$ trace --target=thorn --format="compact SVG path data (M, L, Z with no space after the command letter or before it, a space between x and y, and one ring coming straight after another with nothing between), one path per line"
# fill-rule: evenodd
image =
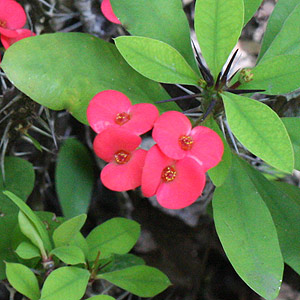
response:
M190 95L182 96L177 97L165 100L163 100L155 102L157 104L169 102L182 100L193 99L198 97L202 95L201 93L197 93L199 94L194 94Z
M227 77L232 65L235 58L239 50L238 48L232 56L223 74L222 75L221 79L220 80L223 85L225 85L227 80Z
M227 89L226 91L231 93L239 95L239 94L250 93L264 92L266 90L260 89L242 89L238 90L234 89Z

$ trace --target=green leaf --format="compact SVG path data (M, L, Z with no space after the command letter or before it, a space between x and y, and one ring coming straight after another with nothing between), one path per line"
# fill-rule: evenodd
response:
M209 118L203 125L208 127L215 131L220 137L222 139L224 146L224 153L221 162L216 166L208 171L208 174L215 186L221 186L224 182L227 176L231 166L231 162L232 156L231 151L226 140L225 140L224 136L215 120L213 118Z
M143 0L111 0L111 4L114 12L119 18L127 31L134 35L152 38L165 42L177 50L186 60L189 64L197 73L199 72L191 45L190 38L190 28L185 14L182 8L182 2L179 0L157 0L153 1Z
M0 231L1 235L0 242L0 280L2 280L6 278L5 267L4 261L6 261L13 262L18 260L18 258L13 249L11 245L13 234L5 234L8 232L12 233L16 227L18 223L17 216L17 214L11 214L9 215L0 217Z
M109 89L119 90L127 95L133 103L148 102L153 102L170 98L161 86L143 77L126 64L118 52L114 45L86 33L63 33L45 34L21 40L10 47L5 53L1 66L10 80L14 83L15 86L35 101L51 109L58 110L66 109L76 118L80 121L87 124L86 111L89 102L96 93ZM178 108L175 104L157 105L161 111Z
M32 244L24 241L25 242L21 242L15 251L19 257L23 258L24 259L29 259L33 258L38 257L40 256L40 252L39 249Z
M75 139L67 139L60 149L58 156L58 160L55 173L56 190L60 201L65 218L70 218L86 212L90 203L92 191L94 183L93 161L89 152L85 146Z
M285 194L289 196L290 199L294 199L292 200L298 205L300 205L300 191L299 187L289 184L285 182L282 182L276 181L272 183L276 186L277 186L278 189L282 190Z
M114 300L116 299L112 297L107 295L96 295L98 296L93 296L93 297L86 299L89 300Z
M100 257L103 258L109 257L112 253L119 254L126 254L134 246L138 239L140 234L140 225L135 221L123 218L113 218L94 228L86 238L89 246L89 251L88 260L93 261L96 257L99 250L101 255Z
M86 214L82 214L66 221L56 228L53 234L53 240L56 247L66 246L70 244L74 238L75 235L79 233L86 220L87 216Z
M291 140L293 147L295 155L295 169L300 170L300 123L300 118L293 117L295 118L289 117L291 118L282 118L282 120L286 128Z
M81 249L75 246L64 246L53 249L50 253L50 254L54 255L66 264L74 265L76 264L85 263L85 258L84 254Z
M278 186L273 184L257 171L248 164L244 162L240 162L240 165L247 174L247 176L251 181L255 188L258 195L264 200L268 207L276 227L280 245L284 261L300 274L300 238L299 240L300 232L300 207L285 191L278 188Z
M77 247L81 249L86 257L88 256L88 245L86 240L82 234L80 233L78 233L74 235L73 240L70 241L69 245L72 245Z
M141 297L152 297L156 295L166 289L170 284L170 282L167 276L157 269L149 266L140 265L131 267L117 271L97 275L97 278L104 279L132 293Z
M42 222L26 203L25 203L18 197L11 192L9 191L4 191L3 194L4 194L12 200L32 223L35 227L38 233L42 240L43 244L47 250L51 250L52 246L50 241L49 236L44 224Z
M244 9L243 0L220 1L218 0L197 0L195 8L195 29L197 37L203 56L215 79L216 79L223 66L226 62L232 50L236 44L240 36L244 21Z
M244 26L248 23L258 9L260 5L262 2L262 0L244 0Z
M292 145L286 129L277 114L270 108L266 105L262 103L252 99L229 93L224 93L222 96L224 102L226 115L229 125L233 133L240 142L251 152L272 166L280 170L288 173L292 173L294 166L294 155Z
M146 77L159 82L168 83L176 83L194 85L199 85L200 78L188 64L179 52L171 46L161 41L145 37L131 36L122 36L115 39L115 42L118 49L123 57L132 68Z
M17 291L30 299L34 300L38 300L40 297L40 291L37 278L36 277L32 271L27 267L21 264L15 263L6 263L6 272L7 278L9 282Z
M81 299L85 292L88 282L90 275L89 271L82 269L74 267L61 267L61 268L54 270L47 278L43 286L40 300L55 300L59 299L70 300L77 300Z
M282 55L267 59L257 65L251 72L253 75L253 79L252 81L241 84L239 88L242 89L262 89L266 91L260 93L267 94L277 95L281 94L288 93L295 90L299 87L300 75L300 55Z
M32 164L25 160L20 158L14 157L5 157L4 163L5 177L5 184L3 181L3 175L0 169L0 213L5 215L12 214L16 214L18 211L17 207L12 203L10 199L5 196L2 192L7 189L11 191L15 194L19 196L24 202L32 191L34 186L35 176L34 170Z
M268 21L267 27L264 36L261 48L259 55L258 62L262 58L267 50L272 44L273 42L279 34L283 26L285 26L285 22L293 12L296 7L299 3L299 0L291 0L287 1L283 0L279 0L276 5ZM293 35L291 34L286 38L289 40L294 38L294 36L298 36L297 34ZM294 32L295 28L294 26L291 32ZM296 23L297 25L299 20L298 19Z
M283 263L275 226L269 211L267 207L249 178L247 172L243 169L241 160L233 156L231 171L224 184L220 187L216 188L213 199L213 211L215 224L217 232L225 252L228 258L238 274L253 290L264 298L271 300L276 298L280 288L283 270Z

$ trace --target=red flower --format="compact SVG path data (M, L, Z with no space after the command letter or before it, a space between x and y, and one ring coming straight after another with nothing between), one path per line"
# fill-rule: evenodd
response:
M101 158L109 163L101 170L101 179L103 184L108 188L115 191L124 191L136 188L141 185L141 180L142 172L147 151L140 149L135 149L141 144L141 138L135 134L119 128L109 127L96 136L93 144L95 153Z
M121 23L114 13L111 5L110 0L103 0L101 4L101 10L104 16L111 22L117 24L121 24Z
M87 118L90 125L95 132L99 133L109 127L113 127L125 129L135 134L140 135L152 129L154 123L158 117L159 114L157 108L151 104L144 103L133 105L131 103L127 96L118 91L112 90L106 90L97 94L90 102L87 111Z
M204 169L191 157L186 157L180 160L175 160L164 155L157 145L154 145L148 152L146 158L142 176L142 192L146 197L157 196L157 200L160 204L162 206L169 209L180 209L190 205L197 200L197 199L201 194L205 185L206 178Z
M152 136L157 143L162 152L169 157L176 160L180 160L186 157L191 157L200 164L205 172L209 169L217 165L221 160L223 154L224 148L222 141L218 134L209 128L203 126L199 126L192 128L191 124L188 118L180 112L172 111L168 111L160 116L156 122L155 122Z
M25 25L26 21L26 15L24 10L20 4L13 0L0 0L0 34L4 35L7 37L13 37L11 38L18 36L18 33L14 30L19 29L20 29Z
M37 35L28 29L18 29L14 31L17 35L14 37L10 37L3 35L1 35L1 41L5 49L9 48L12 44L20 40L31 36L33 36Z

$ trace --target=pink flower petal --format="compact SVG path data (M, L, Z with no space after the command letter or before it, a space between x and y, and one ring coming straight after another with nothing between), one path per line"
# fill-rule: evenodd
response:
M192 129L191 135L194 141L192 149L188 153L187 155L192 157L198 161L202 166L205 172L209 169L214 167L221 161L224 150L224 146L222 140L216 132L209 128L202 126L198 126Z
M175 111L168 111L161 115L155 123L152 136L157 143L162 152L166 155L176 160L181 159L186 156L187 152L180 147L179 142L179 138L185 135L189 135L191 128L191 124L189 120L186 116L179 112Z
M127 112L131 108L131 103L127 96L120 92L115 90L105 90L95 95L92 100L91 100L87 109L87 118L90 125L95 132L99 133L106 128L110 126L120 127L121 126L116 124L115 119L118 113Z
M26 15L24 10L22 6L17 2L13 0L0 0L0 33L4 34L5 30L1 32L1 29L9 29L13 30L22 28L26 23Z
M140 137L126 130L118 128L111 127L106 129L96 136L93 144L94 150L97 156L106 161L110 162L114 160L114 154L119 151L122 150L130 153L136 149L140 145L141 141Z
M128 163L121 165L114 163L110 163L104 167L101 173L101 179L103 184L108 188L115 191L125 191L133 189L141 185L142 172L147 151L143 150L144 149L140 149L133 152L130 160Z
M157 189L161 181L161 175L164 168L170 164L171 164L175 161L166 156L162 153L157 145L154 145L148 152L146 158L142 178L142 191L145 197L150 197L156 194Z
M204 170L191 158L187 157L183 159L178 161L177 161L175 165L176 173L176 177L173 181L161 183L157 191L157 200L161 206L170 209L180 209L188 206L195 202L202 192L204 188L206 180L205 174Z
M121 23L114 13L111 5L110 0L103 0L101 4L101 10L104 16L111 22L117 24L121 24Z
M11 45L20 40L29 37L37 35L30 30L28 29L18 29L14 31L17 33L17 36L12 38L10 37L4 36L6 35L1 35L1 41L5 49L9 48Z

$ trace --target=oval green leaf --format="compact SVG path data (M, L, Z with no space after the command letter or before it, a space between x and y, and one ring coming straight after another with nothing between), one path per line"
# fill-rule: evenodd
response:
M228 1L210 0L197 0L195 8L195 29L197 37L203 56L215 79L216 79L223 66L226 62L232 50L236 44L240 36L244 21L244 5L243 0L232 0Z
M93 185L94 185L94 176L93 163L91 155L87 149L82 143L75 139L68 139L62 145L58 154L58 159L55 172L55 177L56 189L65 218L70 218L86 212L90 203Z
M244 0L244 26L248 23L258 9L260 5L262 2L262 0Z
M286 129L284 125L276 113L266 105L262 103L252 99L229 93L224 93L222 96L224 102L226 115L228 123L233 133L240 142L251 152L272 166L280 170L288 173L292 173L294 166L294 155L292 145Z
M200 78L188 64L181 54L173 47L161 41L150 38L134 36L123 36L115 39L115 42L118 49L123 57L131 67L144 76L158 82L169 83L173 83L195 85L199 85Z
M131 267L117 271L97 275L97 279L98 278L104 279L132 293L141 297L152 297L158 294L167 288L171 284L167 276L157 269L149 266L140 265Z
M16 87L35 101L51 109L58 110L67 109L76 118L80 121L87 124L86 111L89 102L96 93L109 89L119 90L127 95L133 103L148 102L153 102L170 98L160 85L147 79L136 72L123 60L114 45L93 36L82 33L55 33L41 35L24 39L12 45L5 53L1 66L8 77ZM176 109L178 107L172 103L167 105L157 105L160 110Z
M243 84L238 88L245 89L261 89L266 90L261 93L268 94L277 95L291 92L299 88L300 74L300 55L282 55L273 57L263 61L256 66L251 72L253 75L253 80L249 82Z
M5 157L4 162L4 167L5 175L0 171L0 212L5 215L18 213L18 209L12 201L2 193L5 190L9 190L18 196L25 202L33 189L35 180L35 175L33 167L31 163L23 159L15 157ZM5 184L3 181L3 175L5 176Z
M25 242L21 242L15 251L19 257L23 258L24 259L30 259L35 257L39 257L40 256L40 252L39 249L32 244L24 241Z
M63 223L58 227L57 227L53 233L53 240L56 247L66 246L70 244L73 240L75 236L79 233L86 220L87 216L86 214L82 214L66 221Z
M81 299L85 292L88 282L90 275L89 271L82 269L74 267L61 267L61 268L54 270L47 278L43 286L40 300L55 300L59 299L70 300L77 300Z
M40 299L40 291L37 278L36 277L32 271L27 267L21 264L15 263L6 263L6 272L7 278L9 282L17 291L30 299L35 300L36 300Z
M126 254L134 246L138 239L140 234L140 225L135 221L123 218L114 218L107 221L93 229L87 237L86 239L89 246L89 251L88 260L93 261L96 257L99 251L101 255L100 258L105 258L114 253L117 254Z
M288 118L283 118L281 119L283 122L286 128L291 140L293 146L295 157L295 169L300 170L300 118L292 117Z
M243 168L239 159L233 156L231 171L224 184L220 187L216 188L213 199L213 212L216 229L225 252L228 258L238 274L253 290L264 298L271 300L276 298L279 292L283 271L283 261L280 250L276 229L269 211L267 207Z
M84 254L81 249L75 246L64 246L53 249L50 253L50 254L54 255L66 264L73 265L79 264L82 263L84 264L85 262L85 258Z
M266 31L264 35L262 44L261 49L259 55L258 61L263 57L268 48L269 48L280 32L282 28L285 24L285 22L293 12L296 7L299 3L299 0L291 0L287 1L281 0L277 2L277 3L268 21ZM288 40L293 38L293 34L289 34ZM291 32L294 32L294 27L293 29ZM298 24L298 19L297 22Z
M90 298L87 298L87 300L114 300L116 299L112 297L107 295L96 295L98 296L94 296Z
M148 37L162 41L177 49L194 70L199 74L199 70L196 63L190 40L190 28L180 0L157 0L153 1L145 0L110 0L114 12L118 17L125 28L133 35Z

